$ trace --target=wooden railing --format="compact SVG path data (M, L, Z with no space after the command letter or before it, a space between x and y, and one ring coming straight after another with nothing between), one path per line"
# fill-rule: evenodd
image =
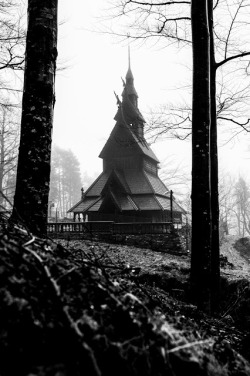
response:
M47 232L48 234L55 233L94 233L92 232L99 233L111 233L112 231L113 222L111 221L103 221L98 222L65 222L51 223L47 223Z
M98 233L121 234L159 234L166 233L170 232L172 226L172 222L160 222L156 223L148 222L137 222L119 223L115 223L111 221L98 221L93 222L70 222L48 223L47 226L47 231L48 235L64 234L66 235L79 233L77 234L91 233L89 234Z
M169 232L171 228L172 223L170 222L161 222L157 223L147 222L139 222L141 223L136 222L130 223L114 223L113 226L113 233L118 234L160 234Z

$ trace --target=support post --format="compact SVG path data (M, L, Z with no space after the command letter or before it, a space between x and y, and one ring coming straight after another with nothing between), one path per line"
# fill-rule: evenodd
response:
M170 209L171 221L173 225L173 192L174 191L170 190Z

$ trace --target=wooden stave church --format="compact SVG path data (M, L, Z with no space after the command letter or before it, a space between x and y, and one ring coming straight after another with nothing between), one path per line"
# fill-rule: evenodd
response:
M145 139L144 134L144 129L145 121L138 107L138 95L134 86L134 80L129 61L129 66L123 86L122 101L116 94L118 110L114 118L116 123L110 135L99 156L103 161L103 171L98 177L82 195L81 200L67 211L74 214L74 221L112 221L117 223L130 222L170 222L173 218L173 222L182 223L182 216L186 211L175 201L170 192L158 175L159 165L159 161Z

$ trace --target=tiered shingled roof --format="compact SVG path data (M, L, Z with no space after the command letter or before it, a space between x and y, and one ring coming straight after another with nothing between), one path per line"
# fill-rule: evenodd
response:
M110 170L110 171L102 173L87 190L83 199L78 202L75 206L70 209L70 212L80 213L89 212L98 212L105 200L105 190L109 190L109 199L112 199L115 205L122 211L129 211L133 210L137 211L160 210L170 210L170 195L168 189L158 176L153 175L143 170L142 171L124 170ZM119 191L115 190L113 192L109 184L112 177L116 182L116 188L119 187ZM179 212L179 211L184 212L182 208L173 200L173 210Z

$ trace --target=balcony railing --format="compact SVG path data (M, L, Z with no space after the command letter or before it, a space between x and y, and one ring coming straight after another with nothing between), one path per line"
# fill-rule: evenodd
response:
M92 234L96 233L121 234L158 234L169 233L171 228L173 224L170 222L159 222L155 223L149 222L135 222L117 223L110 221L94 221L92 222L70 222L48 223L47 226L47 231L48 235L65 234L65 235L74 234L81 234L88 233Z

